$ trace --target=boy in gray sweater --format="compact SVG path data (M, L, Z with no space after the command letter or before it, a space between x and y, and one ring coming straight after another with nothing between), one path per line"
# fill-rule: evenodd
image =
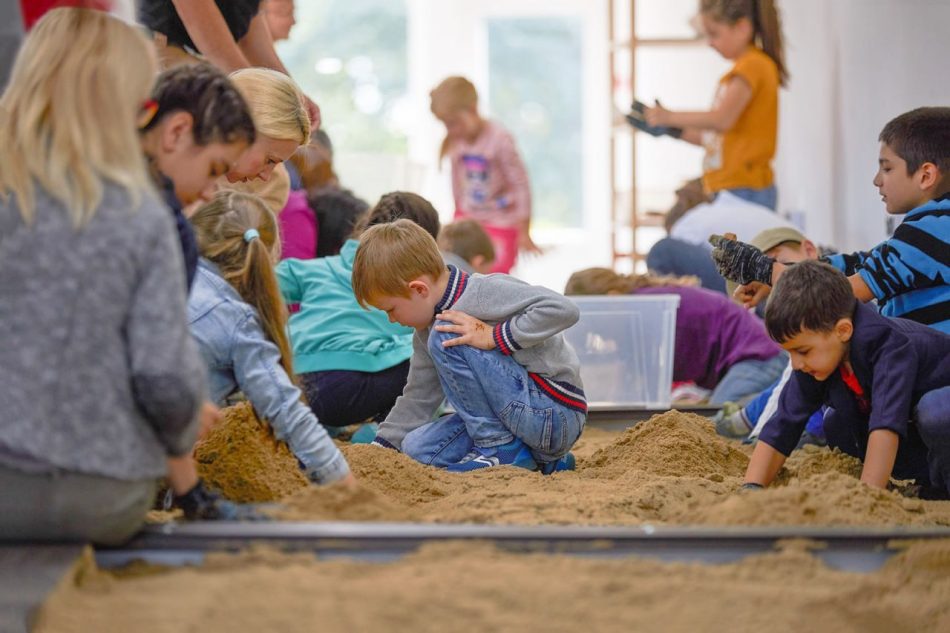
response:
M453 266L445 267L434 239L417 225L404 219L373 227L363 234L353 265L353 287L358 302L384 310L391 320L416 329L407 385L379 430L375 444L401 451L421 462L459 473L499 465L513 465L543 472L573 469L574 459L569 451L584 429L587 407L581 383L578 357L560 333L578 321L578 307L557 292L527 284L507 275L469 275ZM444 397L456 412L430 422Z

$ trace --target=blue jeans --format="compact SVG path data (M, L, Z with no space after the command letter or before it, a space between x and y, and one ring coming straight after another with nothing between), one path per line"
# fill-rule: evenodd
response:
M730 193L741 199L758 204L774 211L776 210L777 204L777 188L774 185L760 189L744 188L728 189Z
M709 398L711 404L721 404L727 402L739 402L750 396L754 396L772 385L782 374L788 362L788 354L783 353L766 360L745 360L732 365L716 386Z
M678 275L695 275L699 278L703 287L707 289L725 293L726 289L725 279L719 274L711 255L711 247L694 244L674 238L667 237L659 240L649 251L646 261L649 270L659 274Z
M555 461L569 451L581 434L587 417L581 412L558 403L541 391L520 364L496 350L487 351L466 345L443 347L442 341L457 337L451 333L438 332L433 328L430 332L428 347L447 400L457 412L409 432L402 442L403 452L421 462L437 466L445 466L459 461L474 446L485 448L507 444L517 437L528 446L537 462L544 463ZM437 320L435 325L447 323Z
M921 397L908 427L907 436L901 439L893 471L895 477L907 479L912 478L923 484L950 491L950 386L928 392ZM867 451L868 429L868 416L860 412L855 404L844 409L827 408L824 418L824 427L829 446L863 460Z

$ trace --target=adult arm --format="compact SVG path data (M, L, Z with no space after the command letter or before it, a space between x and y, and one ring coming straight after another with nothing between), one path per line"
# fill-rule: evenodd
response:
M172 0L174 7L186 30L200 53L216 66L228 73L251 65L245 54L235 41L223 16L213 0ZM282 65L279 70L284 71Z

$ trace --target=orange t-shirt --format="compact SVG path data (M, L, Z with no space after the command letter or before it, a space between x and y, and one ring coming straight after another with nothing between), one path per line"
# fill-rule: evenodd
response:
M703 144L706 150L703 181L707 192L714 193L721 190L739 188L765 188L773 184L773 173L770 164L775 152L777 131L779 75L777 66L771 58L758 48L753 46L739 57L731 70L720 80L716 100L720 99L728 82L734 77L741 77L751 88L752 98L731 129L725 132L707 132L703 134Z

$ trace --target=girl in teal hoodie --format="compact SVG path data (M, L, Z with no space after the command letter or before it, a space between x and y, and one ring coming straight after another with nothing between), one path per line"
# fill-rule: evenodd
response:
M286 259L275 268L285 302L299 304L301 309L290 317L289 325L294 363L301 386L314 413L323 425L340 427L372 419L381 420L386 416L405 386L412 352L413 329L389 321L385 313L376 309L365 310L354 298L351 276L359 235L368 227L404 218L414 221L436 238L440 227L438 215L430 203L418 195L406 192L395 192L384 195L358 226L353 237L345 242L339 255L308 260Z

